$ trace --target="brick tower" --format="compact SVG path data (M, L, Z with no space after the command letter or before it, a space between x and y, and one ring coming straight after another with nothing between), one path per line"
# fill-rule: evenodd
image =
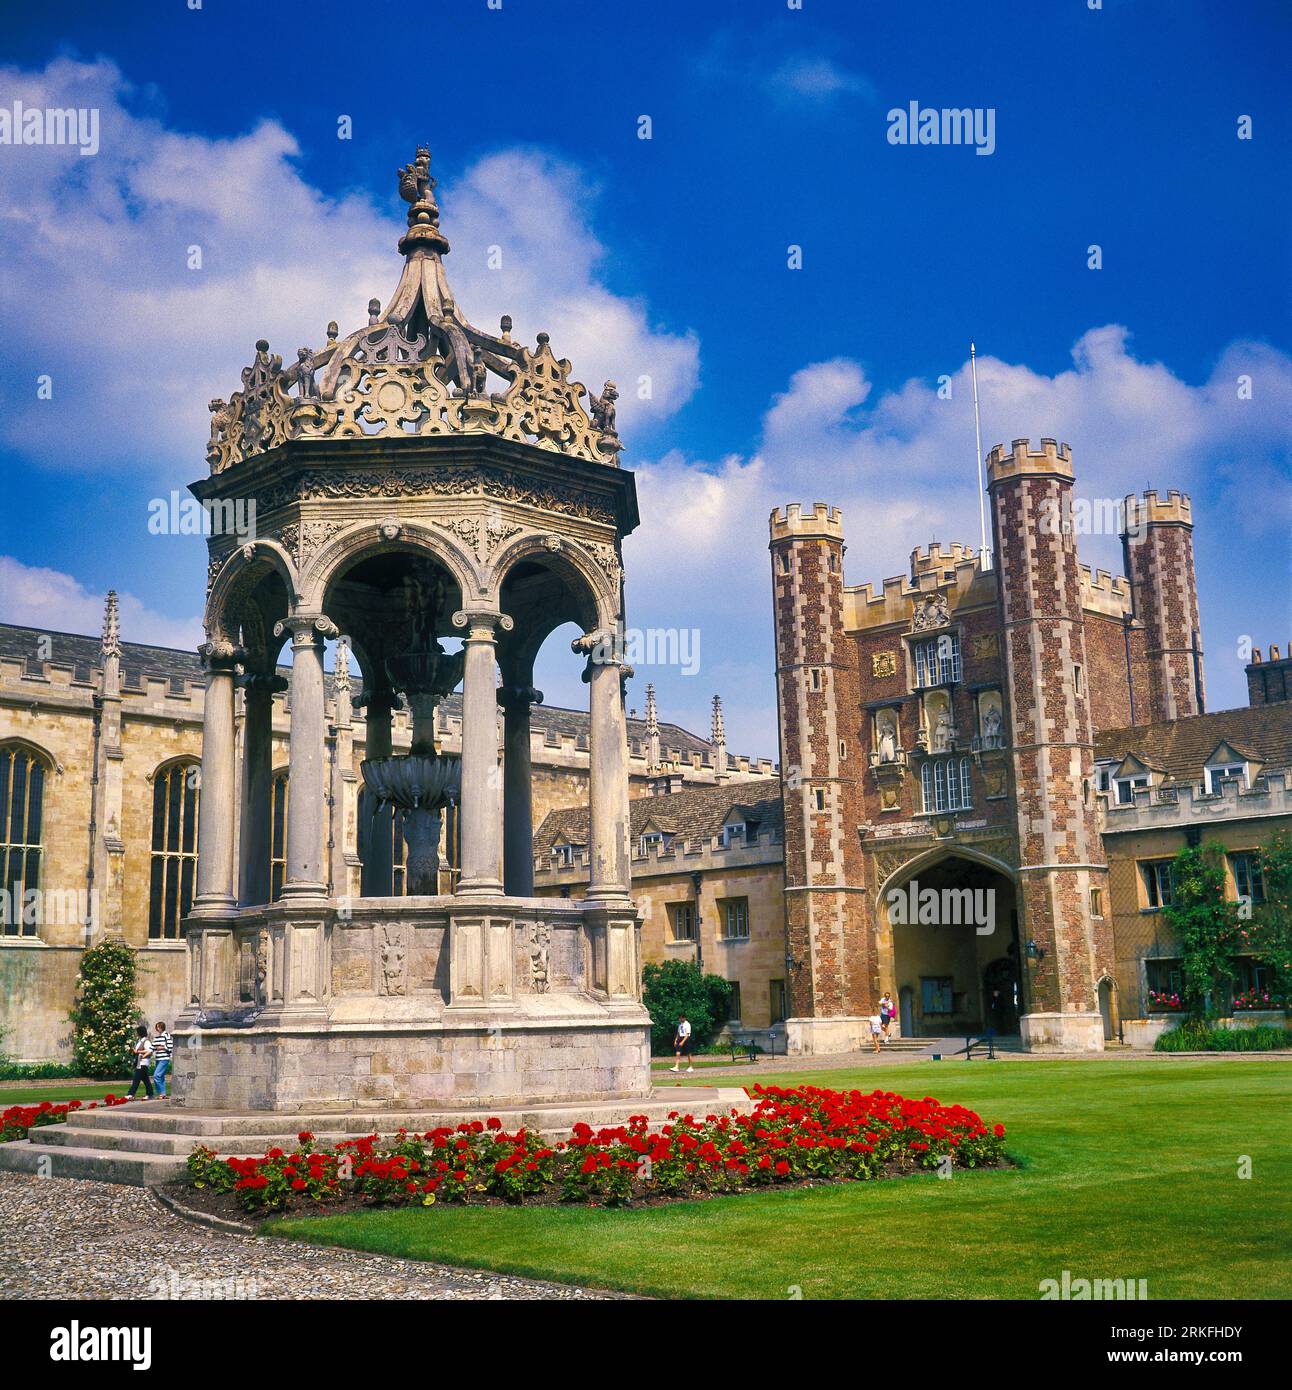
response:
M843 532L840 511L818 503L807 513L796 503L770 517L778 703L785 820L784 849L789 1000L788 1041L791 1052L838 1051L857 1044L877 994L877 968L855 837L859 814L859 763L847 753L851 730L841 725L841 712L859 708L856 644L845 637L843 607Z
M1018 828L1020 924L1027 960L1022 1035L1026 1046L1100 1050L1104 1042L1097 981L1112 968L1111 938L1103 920L1092 915L1092 892L1095 904L1107 904L1107 872L1093 796L1093 735L1086 681L1087 666L1080 569L1071 524L1072 465L1069 447L1045 438L1036 452L1025 439L991 449L987 464L1012 731L1012 775Z
M1147 708L1136 712L1140 722L1174 720L1206 712L1198 602L1193 550L1191 505L1189 497L1173 490L1163 499L1150 489L1142 499L1132 494L1125 499L1123 545L1127 578L1130 582L1134 617L1144 626L1148 672Z

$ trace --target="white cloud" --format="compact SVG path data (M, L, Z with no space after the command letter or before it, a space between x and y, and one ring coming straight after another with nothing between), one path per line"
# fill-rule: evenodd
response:
M908 569L910 550L933 539L978 544L979 520L971 388L967 361L952 374L952 399L939 399L936 380L914 380L877 397L860 364L839 358L799 369L765 414L761 442L754 455L702 464L674 451L639 469L638 479L643 525L625 544L630 621L640 625L700 625L705 653L742 662L725 694L732 746L772 754L776 741L767 521L771 510L792 501L825 501L844 508L847 583L879 582ZM1292 360L1264 344L1234 343L1225 349L1206 381L1191 386L1162 365L1135 357L1126 328L1112 325L1089 330L1072 348L1072 367L1051 376L989 355L978 359L984 450L1017 437L1055 437L1072 445L1077 496L1117 499L1150 486L1186 490L1193 495L1204 625L1220 671L1230 636L1225 625L1241 591L1244 632L1286 620L1286 592L1258 590L1247 573L1219 554L1238 543L1277 573L1286 562L1291 466L1284 424L1292 415ZM659 679L662 712L671 703L698 707L690 688L717 689L718 673L707 658L697 683L672 675ZM1119 572L1122 558L1117 536L1082 536L1082 561ZM1229 667L1220 702L1241 703L1242 694ZM1237 381L1244 373L1253 377L1253 399L1240 401Z
M302 342L320 346L330 317L346 331L365 322L367 300L391 295L402 267L395 246L404 225L392 175L389 198L376 209L363 195L326 198L300 176L294 136L270 120L242 136L219 140L178 133L145 113L114 65L58 59L40 73L0 67L0 93L27 106L92 106L101 111L101 150L93 158L59 147L8 147L0 192L0 315L8 325L0 360L15 389L0 420L0 441L44 464L72 467L151 466L184 483L203 473L209 398L230 395L260 336L288 361ZM610 375L621 383L621 429L676 411L698 385L698 345L693 335L658 330L641 300L615 295L603 279L604 250L591 228L596 193L568 166L528 149L489 156L439 189L446 232L456 249L446 262L460 305L481 327L493 327L506 311L529 342L540 327L594 390ZM503 270L491 273L484 264L487 245L502 247ZM53 376L52 400L36 400L36 377ZM201 248L202 269L188 269L190 247ZM638 378L651 378L651 398L639 400Z
M48 632L95 634L101 632L106 594L89 590L69 574L47 568L27 566L13 557L0 555L0 621ZM123 641L193 650L201 641L203 633L200 617L176 620L159 614L128 593L119 594L121 636Z
M767 78L766 85L773 94L784 100L801 100L825 102L844 95L856 94L871 98L875 95L873 86L868 79L846 70L829 58L821 56L797 55L785 59Z

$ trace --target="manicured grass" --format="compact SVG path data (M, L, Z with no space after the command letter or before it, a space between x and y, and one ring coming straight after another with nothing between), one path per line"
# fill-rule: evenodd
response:
M0 1083L0 1109L17 1104L32 1104L47 1100L55 1104L75 1099L85 1102L94 1100L101 1101L108 1094L123 1095L129 1089L129 1081L111 1081L88 1083L66 1083L54 1081L41 1083L21 1082ZM143 1094L141 1085L138 1095Z
M636 1209L420 1207L272 1223L273 1234L397 1255L669 1297L786 1299L799 1291L803 1298L1037 1298L1039 1282L1069 1270L1074 1278L1147 1279L1149 1298L1288 1298L1292 1293L1287 1231L1292 1230L1292 1148L1287 1141L1292 1069L1273 1062L1001 1062L947 1069L942 1064L772 1075L766 1081L869 1090L879 1087L963 1103L1009 1128L1008 1150L1022 1168L746 1195ZM1243 1155L1251 1158L1251 1180L1237 1177Z

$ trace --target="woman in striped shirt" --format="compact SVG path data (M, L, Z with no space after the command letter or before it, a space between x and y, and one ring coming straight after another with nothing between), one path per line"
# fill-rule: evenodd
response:
M173 1041L165 1023L160 1021L155 1024L155 1034L152 1040L154 1057L156 1062L153 1079L156 1096L164 1098L166 1094L166 1078L170 1068L173 1049Z

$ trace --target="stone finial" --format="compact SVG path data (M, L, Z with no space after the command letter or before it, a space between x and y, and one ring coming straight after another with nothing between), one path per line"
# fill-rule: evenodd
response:
M647 734L658 737L659 729L657 714L656 693L653 683L647 683L646 690L645 721Z
M335 650L334 682L337 688L349 691L351 686L351 681L349 661L349 639L343 638L337 642Z
M725 728L721 697L715 694L712 698L711 741L716 745L726 745Z
M101 644L102 655L106 657L121 657L118 596L115 590L109 590L106 597Z
M369 300L368 306L369 326L375 326L379 319L381 306L379 298L374 297Z

